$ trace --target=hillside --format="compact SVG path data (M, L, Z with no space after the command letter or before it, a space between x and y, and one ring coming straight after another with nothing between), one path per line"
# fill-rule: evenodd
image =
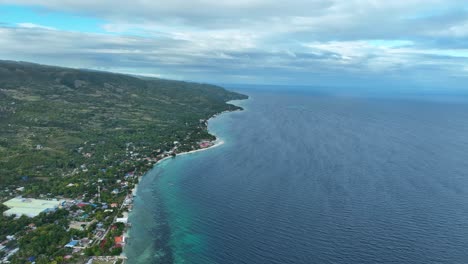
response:
M153 157L173 147L173 141L180 141L179 151L189 150L197 147L197 141L214 138L207 132L205 123L199 120L205 120L217 113L227 110L235 110L240 108L226 103L230 100L247 97L212 85L157 79L145 79L119 74L54 67L22 62L0 61L0 187L19 184L31 186L31 183L46 183L57 177L79 174L90 176L96 175L103 169L125 159L129 147L143 157ZM37 188L27 188L28 193L38 193Z

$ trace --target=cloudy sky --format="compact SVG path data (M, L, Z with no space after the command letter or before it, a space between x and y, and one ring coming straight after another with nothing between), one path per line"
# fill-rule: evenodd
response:
M296 0L283 1L269 0L136 0L132 1L114 0L15 0L0 0L0 59L21 60L64 66L104 70L169 78L219 83L298 84L331 86L336 85L372 85L417 86L459 88L468 82L468 2L455 0Z

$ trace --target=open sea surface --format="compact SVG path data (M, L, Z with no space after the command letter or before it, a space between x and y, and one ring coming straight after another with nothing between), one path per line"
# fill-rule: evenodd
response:
M125 251L129 263L263 264L314 263L350 264L383 263L468 263L468 101L439 97L437 101L430 98L335 95L321 93L241 90L252 97L248 100L235 102L246 110L221 115L209 121L210 131L225 141L224 145L201 152L177 157L160 163L142 178L130 220L133 224Z

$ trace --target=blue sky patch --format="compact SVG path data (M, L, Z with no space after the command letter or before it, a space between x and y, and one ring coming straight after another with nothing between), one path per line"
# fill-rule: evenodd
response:
M63 12L56 12L37 7L32 7L12 5L0 5L0 23L3 23L9 26L17 26L23 24L33 24L60 30L96 33L106 33L100 26L106 22L96 18L80 16Z

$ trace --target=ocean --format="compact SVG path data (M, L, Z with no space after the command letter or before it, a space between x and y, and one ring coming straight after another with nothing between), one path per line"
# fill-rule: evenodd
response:
M352 263L468 263L468 100L437 95L433 97L335 94L301 91L290 92L248 89L239 91L250 95L250 100L236 102L244 111L223 114L209 121L209 130L223 140L225 144L212 149L167 160L157 165L142 178L130 220L132 224L125 253L129 263L186 263L213 264L270 263L275 264L302 263L306 264L319 263L347 264Z

